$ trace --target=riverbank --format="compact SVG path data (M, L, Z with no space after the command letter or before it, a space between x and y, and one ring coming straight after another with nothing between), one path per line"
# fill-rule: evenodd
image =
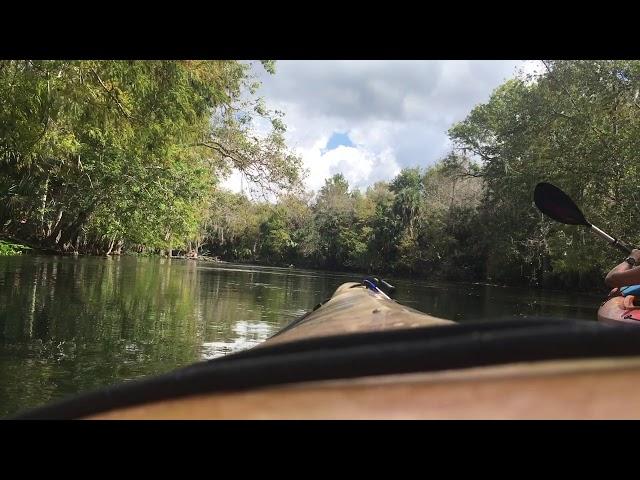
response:
M32 241L17 238L3 232L0 236L0 244L4 244L10 246L3 252L0 251L0 255L17 255L25 253L35 254L56 255L64 255L65 253L56 251L56 250L46 247Z
M238 265L290 269L303 269L315 272L321 275L337 274L342 275L352 275L362 277L373 276L382 277L390 281L421 281L444 282L461 285L468 285L497 288L525 288L551 292L567 292L566 288L561 286L555 287L548 285L532 285L527 283L525 278L521 283L510 284L494 282L490 280L461 280L457 277L451 278L440 275L432 275L428 276L415 273L391 271L372 271L364 272L359 270L343 269L327 269L319 268L313 265L297 265L282 263L276 263L259 260L238 260L232 261L222 260L219 256L201 255L195 256L186 254L179 250L177 254L169 256L165 253L147 252L140 253L134 252L113 253L109 255L101 255L64 251L58 251L50 249L4 235L0 237L0 255L15 255L26 254L81 257L94 257L98 258L111 257L115 258L120 257L165 258L210 263L220 265ZM603 284L595 284L591 287L584 287L575 290L588 295L605 295L608 291ZM6 249L2 254L2 241L16 247Z

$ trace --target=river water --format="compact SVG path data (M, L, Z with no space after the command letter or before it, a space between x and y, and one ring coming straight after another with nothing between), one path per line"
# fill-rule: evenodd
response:
M161 373L201 360L209 359L254 346L328 297L343 282L362 280L362 275L279 268L199 262L177 259L118 257L114 258L26 256L0 257L0 417L76 393L153 374ZM397 287L395 300L429 314L462 322L511 317L548 316L595 321L597 307L603 298L593 295L480 285L435 283L427 281L389 278Z

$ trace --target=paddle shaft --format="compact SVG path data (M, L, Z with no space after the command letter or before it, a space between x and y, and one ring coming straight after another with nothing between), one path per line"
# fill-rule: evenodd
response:
M589 225L590 229L593 233L602 238L611 244L611 245L628 254L632 251L633 247L630 246L620 240L613 237L594 225Z

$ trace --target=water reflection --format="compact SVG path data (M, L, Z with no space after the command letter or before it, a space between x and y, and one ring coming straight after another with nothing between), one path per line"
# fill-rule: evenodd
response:
M78 392L171 370L201 360L218 357L259 344L285 324L301 315L326 298L343 282L362 279L362 275L313 272L305 270L200 263L191 261L132 257L117 258L23 257L0 257L0 416ZM525 316L541 314L572 318L594 319L599 297L470 285L447 285L442 283L391 279L398 285L397 298L400 302L434 315L466 322L507 315Z
M315 277L309 272L253 267L225 267L180 260L140 258L65 258L24 256L0 258L0 416L70 394L147 375L164 372L204 359L213 358L260 343L281 326L311 308L346 279L341 275Z
M238 351L247 349L260 343L273 334L276 330L273 325L265 322L260 322L238 321L233 327L234 337L226 341L219 341L203 342L201 350L201 359L211 359L223 356Z

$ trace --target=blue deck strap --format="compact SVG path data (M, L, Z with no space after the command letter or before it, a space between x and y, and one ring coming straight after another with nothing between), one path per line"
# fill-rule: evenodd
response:
M620 291L623 296L634 295L640 295L640 285L631 285L629 286L622 287L621 286Z

